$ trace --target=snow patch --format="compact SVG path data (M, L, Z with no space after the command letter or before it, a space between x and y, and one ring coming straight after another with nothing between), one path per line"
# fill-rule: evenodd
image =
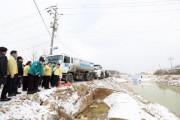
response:
M114 93L112 94L105 99L104 101L110 108L108 115L108 118L121 118L131 120L140 120L141 118L141 114L140 116L141 110L135 99L134 99L130 96L126 94L118 93Z

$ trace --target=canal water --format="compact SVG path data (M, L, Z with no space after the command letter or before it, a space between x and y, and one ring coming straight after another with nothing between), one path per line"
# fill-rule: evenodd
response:
M144 82L139 83L139 77L138 79L137 77L132 79L132 84L130 85L133 90L138 94L139 94L145 98L146 99L152 102L158 103L164 106L169 109L169 110L173 112L180 117L180 88L178 88L167 86L160 85L153 83L142 83Z

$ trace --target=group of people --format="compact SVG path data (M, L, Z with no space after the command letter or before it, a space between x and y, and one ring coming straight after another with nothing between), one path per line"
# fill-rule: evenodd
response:
M21 88L22 85L22 91L27 91L27 94L33 94L40 91L38 88L40 87L40 86L45 88L46 89L50 89L50 85L51 83L51 87L56 87L58 86L58 82L61 80L62 76L62 71L60 67L60 64L58 64L50 62L46 64L45 65L45 61L43 57L40 57L38 61L33 62L29 61L24 65L23 64L23 59L20 55L19 57L18 54L16 50L14 50L10 52L10 56L6 57L6 56L8 49L5 47L0 47L0 85L4 85L3 86L1 94L1 101L8 101L12 99L9 97L15 96L22 93L18 92L18 88ZM7 96L8 94L8 98Z

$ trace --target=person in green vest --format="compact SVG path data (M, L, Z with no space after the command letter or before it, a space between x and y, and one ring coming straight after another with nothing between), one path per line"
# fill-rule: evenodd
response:
M39 61L37 61L33 62L29 70L28 71L28 90L27 94L33 94L37 92L39 92L38 87L40 81L39 81L43 74L44 74L43 65L45 62L44 58L42 57L40 57Z

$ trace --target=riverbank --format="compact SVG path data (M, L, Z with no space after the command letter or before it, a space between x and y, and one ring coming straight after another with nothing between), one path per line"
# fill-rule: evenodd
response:
M134 85L132 84L128 84L129 87L136 93L140 95L144 98L152 102L161 104L162 105L166 107L174 113L179 116L180 116L180 103L179 105L180 97L180 89L175 87L164 85L157 84L153 82L147 82L143 83L142 81L142 83Z
M93 109L93 111L97 111L101 114L99 117L107 120L120 119L137 120L146 119L156 120L160 119L165 120L180 120L177 116L171 112L166 108L156 103L153 103L145 99L131 91L128 87L123 84L129 82L122 78L109 78L107 79L90 81L86 82L81 82L73 83L73 85L69 87L54 88L50 90L44 90L39 93L32 95L21 95L14 98L9 102L5 103L1 103L0 114L0 119L38 119L44 120L48 119L53 120L69 120L73 119L80 120L85 119L90 120L96 120L97 116L88 115L80 114L87 110ZM105 107L106 111L99 111L100 107Z
M156 83L158 84L172 86L180 88L180 75L154 75L154 77L153 77Z

